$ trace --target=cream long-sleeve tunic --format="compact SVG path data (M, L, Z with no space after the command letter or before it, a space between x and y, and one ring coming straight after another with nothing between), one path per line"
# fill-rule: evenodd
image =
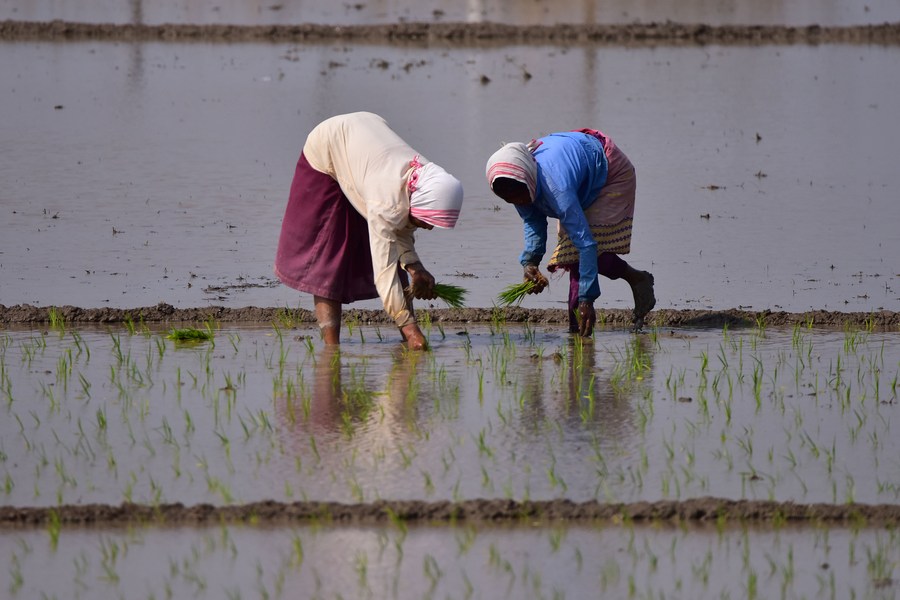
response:
M407 181L412 169L410 162L417 156L421 164L429 163L391 129L382 117L367 111L332 117L322 122L311 131L303 148L304 155L313 168L334 178L353 206L367 220L375 286L386 310L399 328L416 322L405 301L403 289L397 270L398 263L403 267L420 261L414 247L414 227L409 221L410 202Z

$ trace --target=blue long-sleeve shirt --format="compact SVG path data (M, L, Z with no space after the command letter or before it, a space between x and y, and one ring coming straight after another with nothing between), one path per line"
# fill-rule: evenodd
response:
M520 257L520 264L539 264L546 251L548 217L557 218L579 252L579 301L593 302L600 294L597 266L597 246L583 211L595 201L608 177L608 162L602 144L594 137L578 132L554 133L539 139L542 143L534 154L537 165L537 182L534 201L530 206L515 206L524 223L525 247Z

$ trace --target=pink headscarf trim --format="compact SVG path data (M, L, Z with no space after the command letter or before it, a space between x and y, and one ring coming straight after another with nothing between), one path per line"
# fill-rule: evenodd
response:
M410 215L436 227L445 228L453 228L458 220L463 199L463 191L461 183L442 168L433 163L421 163L417 154L410 163L412 170L408 178L407 185L410 201Z
M531 200L534 200L536 190L537 168L533 153L542 142L533 139L527 144L515 142L506 144L488 159L486 170L486 175L492 190L494 181L498 177L509 178L525 184L528 189Z

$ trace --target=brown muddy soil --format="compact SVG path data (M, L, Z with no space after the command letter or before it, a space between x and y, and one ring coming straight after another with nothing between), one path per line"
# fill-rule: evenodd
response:
M316 323L312 310L256 307L230 308L218 306L178 309L164 302L155 306L126 309L117 308L45 307L23 304L10 306L0 305L0 324L42 325L51 322L51 310L68 324L106 324L131 322L160 323L201 323L211 320L221 323ZM779 311L715 310L685 310L663 309L651 312L646 319L646 327L748 327L760 325L782 327L799 324L825 328L864 327L884 331L896 331L900 326L900 313L892 311L865 312L842 312L821 310L793 313ZM489 323L493 321L538 324L567 324L568 319L564 309L531 309L511 307L504 308L417 309L419 313L428 313L432 320L447 323ZM391 321L381 310L350 309L343 312L344 322L368 324L383 324ZM631 311L622 309L599 309L597 323L615 326L631 326Z
M832 43L893 45L900 42L900 23L850 26L803 26L730 25L714 26L702 24L658 23L612 24L571 24L519 26L494 23L430 23L420 22L343 26L312 24L280 25L225 25L171 24L149 25L88 23L58 21L40 22L7 20L0 23L0 40L69 40L152 41L255 42L310 42L345 41L376 43L445 43L475 45L502 44L586 44L651 46L656 45L697 45L826 44Z
M269 523L291 521L367 524L383 524L398 520L420 523L493 522L541 521L680 522L697 523L712 522L774 524L787 522L836 524L843 523L871 526L895 526L900 523L900 505L832 504L799 504L788 502L725 499L706 497L691 500L624 503L575 502L563 499L547 501L525 501L476 499L458 502L440 501L380 501L358 504L345 504L330 502L300 502L288 503L269 501L230 506L163 504L155 506L124 503L118 506L102 504L66 505L55 507L0 507L0 527L41 527L55 520L64 525L124 525L140 523L190 525L235 522Z

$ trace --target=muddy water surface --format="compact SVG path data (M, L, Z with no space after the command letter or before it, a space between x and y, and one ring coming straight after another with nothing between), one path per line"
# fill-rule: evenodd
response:
M674 597L696 598L729 597L835 597L892 598L896 588L889 565L899 560L897 531L861 528L817 529L784 527L748 529L618 525L577 526L531 522L528 527L478 526L438 527L396 524L382 527L277 525L252 527L228 525L204 528L64 529L54 543L46 532L10 532L2 534L10 543L10 589L20 597L102 597L141 598L166 596L202 598L240 597L393 598L548 598L617 597Z
M693 597L786 594L892 598L896 589L898 497L894 415L899 364L896 335L850 327L843 333L805 328L745 331L665 329L636 338L611 331L599 332L592 348L570 344L553 328L434 325L430 332L434 354L405 356L380 328L353 326L343 352L333 354L284 321L281 328L233 327L216 331L216 345L176 345L162 338L166 331L123 327L37 330L8 327L0 347L0 381L4 396L3 440L4 496L0 508L0 536L10 567L0 580L12 597L54 596L74 588L73 597L181 595L212 598L257 593L279 597L299 588L326 598L332 594L413 597L463 589L482 597L566 597L598 588L617 596L639 589L652 596L676 586ZM512 483L545 469L550 484L529 485L518 498ZM596 500L581 501L585 483L592 478ZM365 497L371 469L375 472L374 501ZM321 485L335 501L314 501ZM460 480L480 480L480 490L459 485ZM450 504L442 499L454 475ZM274 468L279 480L258 476ZM349 493L331 487L342 478ZM258 495L266 501L240 503Z
M392 328L349 324L340 352L322 346L309 326L290 322L287 313L276 325L214 327L214 343L178 344L144 324L34 329L9 326L0 338L0 431L3 477L0 535L10 566L3 581L13 597L56 596L73 586L77 597L187 595L209 598L257 593L281 596L299 588L327 596L415 597L468 588L482 597L579 596L598 587L616 597L635 589L652 596L676 586L690 597L785 593L892 598L898 549L897 385L900 368L897 333L852 327L842 332L804 327L736 329L665 328L639 335L600 329L593 342L575 343L556 325L434 323L428 330L433 352L404 354Z
M340 352L322 345L310 327L282 322L280 327L229 327L217 331L214 343L176 345L163 331L115 326L108 329L10 330L2 335L0 374L5 416L0 423L6 481L4 504L12 506L134 502L144 504L167 502L227 504L268 500L289 501L463 500L481 498L623 502L683 499L697 497L835 503L895 503L900 492L896 424L900 362L896 332L756 329L746 331L663 329L636 336L621 330L599 331L594 342L576 343L557 326L434 324L428 329L433 351L426 354L404 354L393 327L349 325Z
M898 172L895 167L897 42L892 28L826 29L900 20L893 3L682 2L675 6L582 3L399 3L95 2L67 5L0 0L0 18L27 22L0 24L0 103L0 305L145 308L152 321L111 311L0 309L0 543L7 561L0 588L14 597L281 597L302 591L320 597L578 597L590 595L716 597L894 597L897 589L898 407ZM519 278L520 223L485 190L483 160L502 142L585 125L605 129L636 162L640 184L632 262L655 273L659 305L644 335L627 333L628 286L605 282L601 316L610 323L584 345L561 332L562 311L470 312L478 324L429 310L431 353L404 354L392 327L364 312L348 313L341 352L323 348L308 320L274 308L311 305L273 280L270 265L292 169L307 131L323 118L353 109L380 112L417 149L461 178L468 194L459 229L420 235L420 251L438 279L468 287L470 306L490 308L499 289ZM481 23L502 18L523 25L665 22L732 24L737 28L540 29L542 44L522 45L515 29L436 27L453 22ZM286 29L251 26L300 22L363 27L355 44L336 28L316 29L317 45ZM200 326L209 317L216 342L179 346L165 337L169 326ZM549 293L525 301L528 309L558 309L566 282L554 280ZM427 21L435 28L391 29L396 21ZM41 23L53 19L78 21L79 27Z
M660 308L823 309L861 311L898 308L899 171L893 167L894 142L900 135L896 78L885 77L899 60L897 46L809 45L649 48L518 46L479 48L264 44L1 41L3 122L0 170L0 304L20 304L137 307L164 301L177 306L310 306L310 299L278 285L271 273L275 244L295 162L307 132L319 121L335 113L364 109L381 113L417 149L458 176L466 187L466 203L457 230L421 233L419 251L438 279L468 287L471 306L490 307L499 290L520 278L521 223L515 213L490 195L483 180L484 160L500 143L573 127L597 126L611 134L637 165L639 188L631 261L655 273ZM604 282L601 306L628 309L631 291L620 282ZM560 307L568 283L554 280L549 293L525 302L531 308Z

